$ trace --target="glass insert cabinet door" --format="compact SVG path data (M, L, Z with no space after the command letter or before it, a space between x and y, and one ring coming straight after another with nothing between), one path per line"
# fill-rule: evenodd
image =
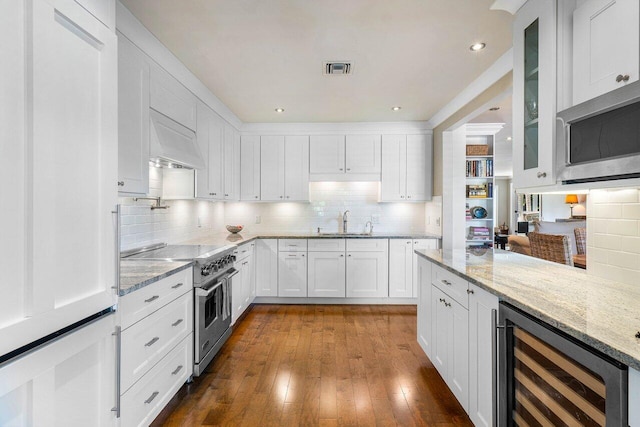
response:
M525 71L524 78L524 169L526 170L538 167L538 124L539 82L538 78L539 66L539 19L537 19L524 30L524 67Z
M516 14L513 31L514 41L513 96L513 149L514 185L517 189L555 184L555 151L556 107L556 21L557 12L555 0L529 0Z

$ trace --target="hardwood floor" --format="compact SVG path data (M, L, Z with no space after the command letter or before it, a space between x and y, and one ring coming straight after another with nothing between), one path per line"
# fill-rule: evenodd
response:
M255 305L239 325L205 374L183 388L154 422L153 426L200 426L207 425L242 426L395 426L473 426L468 417L419 346L416 340L416 310L415 306L315 305Z

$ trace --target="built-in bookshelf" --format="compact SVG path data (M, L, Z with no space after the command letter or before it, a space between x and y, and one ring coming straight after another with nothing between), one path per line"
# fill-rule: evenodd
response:
M495 211L494 206L494 134L490 132L486 134L479 134L471 130L467 124L466 151L466 169L465 174L466 210L465 214L466 228L465 236L467 249L492 248L494 244Z

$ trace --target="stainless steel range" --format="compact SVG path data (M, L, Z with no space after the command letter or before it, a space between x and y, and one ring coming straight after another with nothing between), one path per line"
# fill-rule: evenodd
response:
M211 245L171 245L162 244L123 253L123 257L130 259L163 260L172 261L195 261L193 280L194 288L194 326L195 330L194 353L194 375L198 377L212 360L231 334L232 284L232 278L239 272L232 267L235 257L232 252L238 247L234 245L215 246Z

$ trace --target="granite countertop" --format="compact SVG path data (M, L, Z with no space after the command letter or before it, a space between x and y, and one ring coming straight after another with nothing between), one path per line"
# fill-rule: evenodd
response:
M636 286L611 281L590 275L584 270L502 250L488 251L482 255L466 255L464 251L456 252L446 252L438 250L415 250L416 253L495 295L500 299L561 330L573 337L623 363L640 370L640 339L634 337L640 329L640 283Z
M233 244L240 245L254 240L260 238L278 238L282 239L287 238L315 239L334 238L363 238L368 239L372 238L389 239L441 239L441 236L428 233L374 233L371 235L357 235L321 234L306 232L278 233L258 233L242 232L237 234L222 233L213 235L198 237L180 243L183 244L193 244L212 245Z
M140 260L121 260L120 269L120 296L126 295L132 292L192 266L194 262L180 262L162 261Z

